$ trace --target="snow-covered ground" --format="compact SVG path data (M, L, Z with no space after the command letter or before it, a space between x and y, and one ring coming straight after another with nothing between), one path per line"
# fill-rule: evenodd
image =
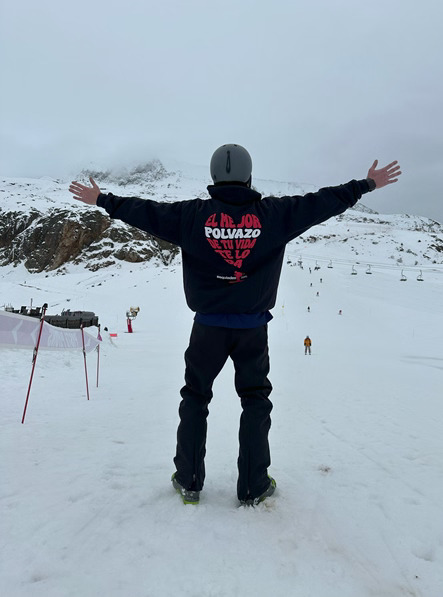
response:
M304 253L303 268L285 263L274 319L269 325L274 408L271 433L272 473L279 484L275 495L257 508L238 508L235 494L239 402L234 390L232 365L227 365L216 381L209 420L205 486L199 506L184 506L170 484L186 348L193 319L182 294L180 265L167 269L141 264L90 272L72 267L68 275L29 274L24 268L1 268L1 303L17 306L48 302L52 313L64 308L94 310L116 339L103 332L99 388L95 384L96 353L87 355L91 400L87 401L82 353L39 352L25 424L20 424L31 368L31 351L0 349L1 392L0 527L1 594L7 597L250 597L254 596L301 597L443 597L443 435L440 428L443 414L443 266L424 272L424 282L417 282L415 274L402 284L394 268L382 268L367 276L363 267L352 277L349 263L327 268L327 249L320 270L314 270L315 259ZM132 334L126 333L126 311L131 306L141 307ZM313 343L313 356L304 356L303 339L309 333Z

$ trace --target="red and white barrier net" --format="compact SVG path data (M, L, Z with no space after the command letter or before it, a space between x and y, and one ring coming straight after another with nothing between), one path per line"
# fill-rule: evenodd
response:
M99 368L100 330L96 339L82 329L68 329L56 327L47 323L44 318L47 305L45 303L40 319L0 310L0 346L14 348L33 348L32 368L22 420L24 424L37 356L39 349L60 351L73 350L82 350L84 357L87 397L89 401L89 388L86 361L86 353L97 348L97 387L98 385Z
M41 324L40 319L13 313L6 311L0 311L0 346L15 348L34 348L36 345ZM66 350L84 350L88 353L97 347L100 342L98 338L95 338L86 332L84 332L84 345L83 347L82 333L81 329L66 329L53 326L44 321L43 324L39 347L40 349L65 351Z

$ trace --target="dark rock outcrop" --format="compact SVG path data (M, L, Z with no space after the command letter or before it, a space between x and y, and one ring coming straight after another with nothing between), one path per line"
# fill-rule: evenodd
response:
M127 261L132 263L146 261L156 258L163 264L167 265L179 252L177 247L130 226L112 220L105 214L97 210L58 209L56 208L44 213L32 209L27 215L22 212L5 212L0 210L0 265L23 263L30 272L36 272L56 270L69 263L79 264L84 263L85 267L94 271L102 267L106 267L120 261Z

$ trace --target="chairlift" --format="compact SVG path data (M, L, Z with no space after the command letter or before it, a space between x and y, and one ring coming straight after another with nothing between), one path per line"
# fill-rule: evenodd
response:
M366 271L366 274L372 274L371 267L371 265L368 265L368 267Z
M352 266L351 276L352 275L357 275L357 272L354 266Z
M401 272L401 276L400 281L407 281L407 279L405 275L404 274L403 269Z
M329 268L333 268L332 261L333 260L331 260L328 265L327 267Z
M417 281L424 281L422 274L422 270L420 270L420 273L417 278Z

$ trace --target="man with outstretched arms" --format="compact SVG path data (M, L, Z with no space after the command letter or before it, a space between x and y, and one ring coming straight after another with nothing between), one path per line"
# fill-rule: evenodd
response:
M119 219L180 247L182 252L184 290L188 306L195 314L189 346L185 354L185 384L181 391L175 467L172 482L185 503L197 503L206 477L204 467L208 406L212 398L213 382L229 357L233 360L235 371L235 388L241 400L242 412L240 420L237 495L242 504L256 504L274 493L277 482L267 474L270 461L268 437L272 404L269 398L272 388L268 378L269 368L267 325L272 318L270 310L274 307L286 244L313 226L341 213L355 204L362 195L396 182L401 172L396 161L380 169L376 160L368 171L367 177L338 186L327 187L303 196L263 197L251 188L252 160L247 150L235 143L219 147L212 156L210 168L213 185L208 187L209 198L167 203L135 198L124 198L102 193L91 177L91 187L73 181L69 189L75 198L89 205L97 205L105 209L111 218Z

